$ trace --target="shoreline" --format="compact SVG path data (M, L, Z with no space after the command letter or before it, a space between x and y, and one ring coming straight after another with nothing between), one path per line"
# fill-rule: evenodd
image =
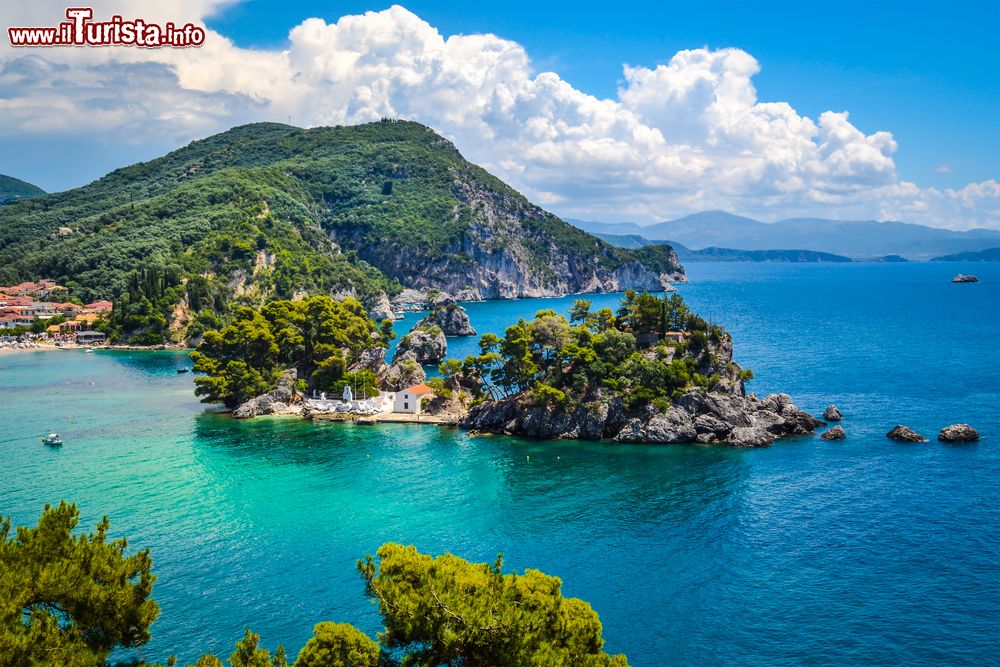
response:
M167 351L179 352L193 349L186 346L176 345L139 346L121 345L97 346L79 345L75 343L68 343L57 346L53 344L34 343L24 347L0 346L0 353L52 351L77 351L90 349L96 351L121 351L144 352Z
M459 418L452 416L447 417L432 415L416 415L404 413L380 413L373 415L360 415L352 413L314 413L308 417L302 416L305 421L340 422L352 422L358 425L378 425L384 423L399 423L422 424L455 427L459 427ZM293 414L288 416L298 416Z

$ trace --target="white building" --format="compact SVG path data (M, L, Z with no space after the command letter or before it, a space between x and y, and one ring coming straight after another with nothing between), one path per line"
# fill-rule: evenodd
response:
M421 411L422 398L433 397L433 389L425 384L421 383L396 392L393 407L393 412L398 413L405 413L419 415Z

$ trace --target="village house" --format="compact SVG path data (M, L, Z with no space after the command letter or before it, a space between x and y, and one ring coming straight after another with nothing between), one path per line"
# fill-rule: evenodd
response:
M84 313L100 313L113 311L113 302L109 301L99 301L84 305Z
M26 316L11 313L9 314L0 315L0 328L7 329L11 329L19 327L30 327L33 323L35 318L32 316Z
M37 282L24 282L17 285L0 287L0 292L10 296L32 296L43 298L53 293L68 291L66 287L59 285L53 280L48 279L44 279Z
M433 389L425 384L421 383L396 392L394 400L393 412L398 413L404 413L417 415L421 414L422 408L422 399L433 397Z
M45 331L46 336L59 339L78 338L81 332L91 332L81 338L89 343L102 342L105 336L93 331L97 320L106 316L113 308L112 301L97 301L83 306L67 301L47 300L45 298L68 291L51 279L44 279L37 282L25 282L10 286L0 286L0 329L11 329L23 327L31 327L40 320L47 320L60 316L66 318L65 322L48 326Z

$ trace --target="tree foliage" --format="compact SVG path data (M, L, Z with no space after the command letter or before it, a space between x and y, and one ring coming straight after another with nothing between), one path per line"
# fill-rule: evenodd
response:
M108 540L109 523L106 516L91 534L72 535L80 519L76 506L62 503L57 507L46 506L36 527L18 527L13 535L9 518L0 522L0 665L45 665L88 666L103 664L112 650L139 646L150 639L149 627L160 611L150 597L154 580L148 550L126 555L127 540Z
M345 384L360 385L370 393L378 391L371 373L348 373L347 369L361 351L385 343L385 328L379 329L356 300L350 298L338 301L328 296L317 296L303 301L274 301L259 309L241 307L236 311L228 324L220 330L207 330L197 350L191 354L195 372L203 375L195 378L196 392L205 402L221 402L231 407L273 388L284 369L294 369L298 377L305 380L308 388L326 391L341 390Z
M378 643L348 623L320 622L298 655L294 667L364 667L428 665L514 667L525 665L578 665L584 667L627 667L626 658L603 652L602 626L597 614L585 601L562 596L560 580L536 570L504 574L500 556L493 565L469 562L449 553L435 558L418 552L415 547L389 543L357 564L368 594L377 603L385 626ZM46 506L36 528L19 527L12 536L9 518L0 524L0 665L105 666L112 650L139 646L150 639L149 628L160 610L150 598L153 580L149 551L126 555L127 540L108 541L106 517L93 533L74 536L79 514L75 506L63 503L57 508ZM288 660L281 644L273 652L261 646L260 636L247 629L226 662L232 667L288 667ZM192 667L224 667L219 657L205 653ZM155 667L133 661L135 667Z
M611 656L603 651L602 627L597 615L585 601L562 596L560 579L530 569L521 574L503 574L500 556L494 565L470 562L449 553L435 558L418 552L414 547L388 543L377 550L378 563L371 557L359 562L359 570L366 581L368 594L378 603L385 627L380 639L385 648L405 651L402 665L488 665L498 667L517 667L529 665L627 666L624 656Z
M381 652L379 645L365 634L353 626L345 623L321 622L314 627L314 633L300 652L294 667L376 667L380 664Z
M538 311L531 321L521 320L507 328L502 339L489 333L480 338L481 355L469 356L458 368L448 367L448 377L455 377L478 394L507 397L523 393L535 405L563 405L570 401L584 402L609 392L622 396L627 405L667 402L690 386L709 383L695 372L697 353L721 342L726 335L722 329L692 314L678 293L663 296L627 291L616 313L606 308L592 313L589 300L577 300L571 308L569 320L550 310ZM668 332L679 332L688 342L681 342L665 339Z

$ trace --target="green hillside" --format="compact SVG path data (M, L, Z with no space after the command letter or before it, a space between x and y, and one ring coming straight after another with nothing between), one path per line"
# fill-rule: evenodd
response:
M120 169L82 188L14 203L0 208L0 284L48 276L61 282L82 299L113 298L131 290L132 301L142 300L140 285L160 285L149 301L180 299L184 307L192 305L182 286L195 278L202 297L209 292L215 312L234 302L253 304L311 293L351 294L363 300L396 293L404 287L450 291L471 289L484 298L544 295L631 287L655 289L663 276L683 271L669 247L636 253L613 247L537 208L508 186L462 157L450 142L418 123L387 121L349 127L302 129L270 123L242 126L194 143L156 160ZM165 311L166 301L146 307ZM137 270L154 273L135 280Z
M44 195L45 191L34 185L19 179L13 177L0 174L0 204L21 199L25 199Z

